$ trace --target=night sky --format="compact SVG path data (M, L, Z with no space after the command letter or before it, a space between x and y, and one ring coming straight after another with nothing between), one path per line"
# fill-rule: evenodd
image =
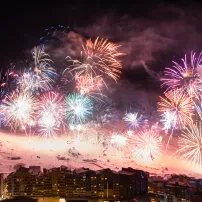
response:
M69 1L65 3L49 2L48 3L42 2L13 1L9 0L1 4L1 17L0 21L1 27L1 31L0 35L1 41L1 47L2 51L0 55L0 59L2 68L6 67L10 61L18 59L23 59L23 53L34 46L39 43L39 38L43 35L46 28L60 24L80 29L93 26L93 24L97 24L103 18L113 15L111 30L113 34L113 37L104 30L96 33L100 36L113 38L121 43L123 38L113 33L114 29L114 26L121 25L121 35L125 35L127 31L134 31L134 36L147 28L152 27L157 31L159 31L158 36L166 36L167 33L169 38L178 39L179 36L174 36L175 34L168 33L168 30L159 30L160 25L173 21L173 27L168 28L170 31L175 33L177 29L181 29L179 26L175 27L175 22L179 19L188 23L193 19L187 20L188 15L194 17L193 26L198 26L197 29L201 29L200 25L197 21L201 22L199 18L201 18L200 11L200 5L196 3L191 3L183 1L168 3L169 1L135 1L131 4L126 1L113 1L110 3L105 3L102 1L94 1L94 3L86 1ZM176 56L178 60L183 56L184 52L192 50L189 44L188 48L183 44L181 51L179 45L174 48L168 44L168 47L161 49L154 49L149 52L154 56L155 60L148 61L150 65L155 66L154 71L162 70ZM126 73L125 76L133 78L138 74L137 79L146 76L139 68L139 71ZM134 66L141 66L141 64L132 65L131 58L124 67L134 68ZM128 19L123 24L120 19L128 15ZM130 26L137 20L137 26ZM137 60L144 60L144 58L137 57ZM129 53L134 59L137 56ZM90 37L91 34L89 31L85 30ZM194 44L193 47L195 49L199 47ZM187 12L183 19L183 12ZM192 36L190 36L186 38L192 39ZM144 48L144 41L142 41L143 48ZM183 37L184 33L179 37ZM151 44L147 44L148 48ZM94 35L93 30L91 35ZM199 40L197 44L201 43ZM178 50L176 53L176 47ZM151 20L154 22L149 22ZM182 27L183 30L184 23ZM140 50L140 52L145 50Z
M0 20L1 28L0 36L1 40L1 48L0 61L1 69L7 68L11 62L15 62L21 60L25 60L29 51L35 46L39 44L39 39L45 35L44 30L51 27L55 27L59 25L70 26L70 30L74 30L82 36L94 37L99 36L110 39L112 42L116 42L122 46L122 50L126 55L123 60L123 73L121 78L149 90L161 91L159 79L163 74L164 68L172 65L172 60L179 61L183 57L185 53L189 54L192 50L197 52L201 51L202 41L202 32L201 23L202 17L201 13L202 7L198 2L180 1L147 1L135 1L131 4L124 1L115 1L106 4L102 1L94 1L94 3L79 1L69 1L65 3L50 2L46 3L39 3L22 1L18 2L8 1L1 5L1 16ZM148 67L145 69L143 63Z

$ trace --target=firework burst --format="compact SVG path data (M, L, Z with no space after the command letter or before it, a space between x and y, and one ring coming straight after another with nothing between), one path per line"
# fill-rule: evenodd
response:
M10 126L15 132L18 128L22 129L24 129L28 126L31 126L35 119L35 112L37 107L37 103L34 97L29 94L28 92L14 91L3 100L0 109L1 113L3 117L3 121L6 125Z
M119 148L125 146L127 142L127 138L125 136L117 134L113 134L111 137L110 143L113 145L118 147Z
M77 93L71 93L73 94L69 94L65 99L65 109L66 117L67 121L71 124L75 124L82 123L86 121L88 116L92 113L93 109L93 104L91 100L88 96Z
M142 122L143 122L142 120L142 116L139 116L138 113L126 113L124 117L123 118L124 122L125 121L129 127L134 129L135 128L139 127Z
M145 160L153 160L155 159L162 154L162 141L161 136L157 135L154 131L150 130L146 130L141 132L137 135L132 136L129 143L134 149L134 155L137 157L141 157Z
M56 135L58 130L61 129L61 126L64 125L63 118L64 113L63 102L63 95L62 97L59 93L53 92L48 92L50 93L46 93L40 97L39 105L38 110L38 118L39 132L42 137L53 137Z
M3 100L7 93L8 93L14 90L15 88L16 90L16 80L18 79L19 75L14 71L15 67L11 62L11 68L9 68L6 70L1 70L0 73L0 98Z
M167 86L167 90L169 90L177 88L181 88L185 89L188 93L192 94L192 95L196 93L197 89L197 86L200 86L201 80L199 77L199 72L201 72L202 53L199 54L198 58L196 57L196 53L191 53L190 63L187 59L187 58L186 54L184 59L182 59L183 64L181 65L178 63L173 61L173 65L174 64L172 68L166 68L165 73L165 78L160 79L163 81L162 87L163 86Z
M100 90L103 85L102 78L98 77L91 77L87 75L83 76L77 76L75 77L76 83L76 89L82 94L90 94L97 91L101 91Z
M180 148L179 149L176 153L180 153L182 158L187 162L190 164L195 168L201 169L200 170L201 173L202 169L202 128L201 123L199 124L193 124L185 128L185 129L179 138L179 139L178 143Z
M45 47L43 46L37 46L39 47L35 47L32 54L33 55L34 63L34 72L45 80L46 80L51 83L52 82L54 82L53 77L54 79L57 75L57 74L55 70L52 66L53 61L51 60L49 55L46 53L45 52Z
M165 112L168 113L172 114L173 118L173 120L176 120L176 122L175 126L183 127L188 124L190 124L194 121L192 119L193 111L193 107L191 98L181 89L175 89L177 90L172 90L165 93L165 98L164 98L160 96L160 102L158 102L158 107L159 105L158 111L165 113Z
M38 75L31 72L25 72L18 78L17 83L19 86L19 88L25 91L28 91L32 93L40 91L47 91L51 89L51 87L52 87L50 82L42 77L41 77Z
M164 130L168 130L175 127L176 126L177 118L176 120L177 116L176 118L175 113L167 111L165 111L162 115L162 119L160 120L161 122L164 126Z
M120 77L122 67L120 62L116 59L120 56L124 54L117 51L119 47L119 46L110 42L108 42L108 40L101 39L100 40L98 36L94 42L91 39L87 40L86 44L82 46L83 50L82 51L81 58L82 56L82 62L81 62L77 60L72 60L68 57L73 63L68 69L70 73L75 71L78 76L83 75L87 75L91 77L98 77L96 76L102 77L102 75L106 75L111 78L115 80L116 80Z

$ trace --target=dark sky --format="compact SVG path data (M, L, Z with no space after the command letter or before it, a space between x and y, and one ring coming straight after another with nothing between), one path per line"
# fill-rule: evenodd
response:
M111 3L97 0L93 3L86 1L81 1L77 0L71 1L63 1L67 3L57 3L57 1L48 1L48 3L44 3L47 1L15 1L9 0L1 3L1 19L0 17L1 31L0 35L1 37L1 49L2 47L1 59L8 59L17 56L19 52L25 49L33 46L41 35L43 34L43 30L48 27L60 24L74 26L72 25L82 26L89 25L97 18L104 15L109 12L117 13L118 15L129 14L135 17L138 16L143 16L147 17L149 12L163 2L157 1L135 1L131 4L126 1L111 1Z
M168 14L163 10L160 12L155 10L161 5L166 5L168 4L180 8L188 7L194 5L200 6L200 4L194 2L182 1L175 2L173 1L149 1L144 0L140 1L133 1L132 4L126 1L112 1L111 3L102 1L94 1L94 3L86 1L80 1L76 0L72 1L63 1L67 3L58 3L58 1L50 1L46 3L42 1L16 1L8 0L1 4L0 20L1 26L0 39L1 37L1 45L0 64L2 67L7 66L8 63L14 59L23 58L23 51L30 49L38 43L39 39L43 34L44 29L61 24L66 26L79 27L84 27L83 28L91 26L96 20L112 13L116 16L114 23L119 26L119 20L117 16L121 17L127 14L130 16L130 20L126 21L122 27L122 31L129 31L134 28L129 28L133 21L133 19L146 19L139 25L145 25L145 27L138 26L138 31L144 30L147 25L147 22L151 19L162 26L166 18L166 23L172 19L174 23L176 18L175 13ZM173 52L165 48L158 48L160 49L149 51L152 53L152 57L157 53L158 57L155 58L155 61L148 59L151 64L155 63L155 67L162 66L164 69L166 62L162 62L166 57L166 60L172 60ZM141 78L142 74L145 74L145 70L140 70L140 77L137 72L131 72L124 74L130 77ZM108 36L105 32L94 32L97 34L102 36L102 34ZM158 31L158 26L152 25L157 33ZM136 58L131 52L127 55ZM166 34L160 32L161 36L168 34L168 29ZM159 59L159 51L161 51L161 56ZM133 63L130 58L128 63ZM179 55L182 56L181 52L178 51ZM164 44L164 41L158 43ZM186 47L185 50L191 49ZM189 16L193 16L190 12ZM109 32L113 33L113 29ZM151 38L151 41L156 40ZM196 13L194 9L191 10ZM139 52L146 52L143 50ZM87 34L91 34L88 32L87 30ZM137 67L139 64L135 64ZM151 23L147 26L149 27Z

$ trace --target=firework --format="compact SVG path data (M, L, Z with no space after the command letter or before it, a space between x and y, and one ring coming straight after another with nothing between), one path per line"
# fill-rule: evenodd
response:
M145 160L151 159L153 160L155 159L162 154L162 141L161 137L151 130L146 130L141 132L137 135L132 136L129 143L134 149L134 153L136 157L141 157Z
M72 131L85 131L86 129L85 125L83 124L76 124L78 125L73 124L69 124L69 129Z
M123 118L123 119L127 124L129 127L134 129L135 128L139 127L139 125L140 125L142 121L142 117L137 115L139 114L137 113L126 113L124 117Z
M88 96L77 93L71 93L73 94L69 94L65 99L65 108L66 118L68 122L72 124L76 124L85 122L88 116L92 113L93 109L93 104L91 100Z
M45 47L43 46L37 46L39 47L34 47L33 53L32 53L34 61L34 72L38 75L42 77L44 79L50 81L48 82L52 82L54 81L53 78L54 78L58 75L57 74L55 70L52 66L52 62L53 63L48 54L45 53Z
M64 37L64 34L68 32L69 30L70 32L70 28L69 26L67 27L62 25L58 25L54 27L47 28L44 30L44 34L40 39L40 45L41 43L44 44L49 44L54 41L55 38L57 38L57 42L60 38Z
M5 95L11 91L14 91L12 90L16 89L16 81L19 76L14 70L15 67L16 66L11 63L11 67L5 70L1 70L0 73L0 94L1 92L0 97L2 99L4 99Z
M199 74L201 67L202 57L202 53L199 54L198 58L196 57L196 53L191 53L191 58L190 63L187 59L187 58L186 54L184 59L182 59L183 64L181 65L178 63L173 61L173 68L166 68L165 73L165 78L161 79L163 82L162 86L167 86L167 90L178 88L182 88L187 90L187 92L193 94L196 90L198 84L200 83Z
M100 89L102 86L102 78L98 77L92 77L94 78L87 76L89 75L84 75L86 76L77 76L75 77L76 83L76 89L82 94L89 94L95 91L100 91Z
M168 130L175 127L176 125L177 120L174 112L165 111L162 115L162 117L161 121L164 126L164 130Z
M126 145L127 138L121 135L117 134L113 134L111 137L111 141L110 139L111 144L117 146L118 147L122 147Z
M160 96L160 102L158 102L158 107L159 105L158 111L172 114L174 120L176 120L176 122L175 126L183 127L188 124L190 124L194 121L192 120L193 110L192 101L190 97L181 89L175 89L177 90L172 90L165 93L165 98L164 98Z
M122 67L120 62L116 58L124 54L118 52L117 49L118 51L119 46L110 42L108 42L108 40L101 39L100 40L98 36L94 43L91 39L87 40L86 44L82 45L83 49L81 56L82 58L82 62L81 62L77 60L71 60L71 58L67 57L71 61L73 62L73 66L72 64L68 69L70 68L70 73L75 71L78 76L83 75L88 75L91 77L95 77L99 76L106 75L115 80L116 80L120 77Z
M62 97L59 93L53 92L48 92L50 93L46 93L40 97L39 105L38 110L38 120L39 132L42 137L52 137L56 135L58 130L62 128L60 127L64 124L63 119L64 112L63 103L63 95Z
M134 131L132 130L128 130L127 133L127 135L131 137L134 133Z
M25 90L23 91L28 91L32 93L40 91L46 91L50 90L52 86L51 85L50 81L43 78L38 75L31 72L25 72L18 78L17 83L20 89Z
M185 128L185 129L179 138L179 139L178 143L180 148L179 149L176 153L180 153L182 158L187 162L193 166L195 168L199 168L201 173L202 169L202 128L201 123L197 125L193 124Z
M1 106L0 111L3 117L3 122L14 130L19 129L17 128L25 129L27 125L28 126L32 126L35 118L35 112L37 107L37 103L35 99L28 92L14 91L3 100Z

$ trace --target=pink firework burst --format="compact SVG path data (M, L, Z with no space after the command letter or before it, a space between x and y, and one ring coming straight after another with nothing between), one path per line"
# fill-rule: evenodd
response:
M191 56L189 61L187 58L187 56L186 54L183 60L182 58L182 65L174 61L173 60L173 64L172 68L166 68L165 73L165 77L160 80L163 82L162 86L167 86L167 90L169 90L177 88L182 88L187 90L187 92L191 93L195 92L197 87L201 82L200 75L201 69L202 63L201 65L202 59L202 54L201 52L197 58L196 53L191 52Z
M76 89L82 94L90 94L96 91L100 91L100 89L103 85L103 81L101 77L97 76L96 77L92 77L88 75L83 75L77 76L77 74L75 78L76 82Z
M39 132L42 137L52 137L56 135L58 130L62 128L60 127L64 124L63 119L64 111L63 106L63 96L56 92L50 92L43 94L40 98L38 112L38 120Z
M129 140L130 147L132 147L134 152L135 157L140 157L144 159L145 160L153 160L155 159L162 154L162 140L161 136L160 136L152 130L143 130L145 131L141 131L138 135L133 135Z

